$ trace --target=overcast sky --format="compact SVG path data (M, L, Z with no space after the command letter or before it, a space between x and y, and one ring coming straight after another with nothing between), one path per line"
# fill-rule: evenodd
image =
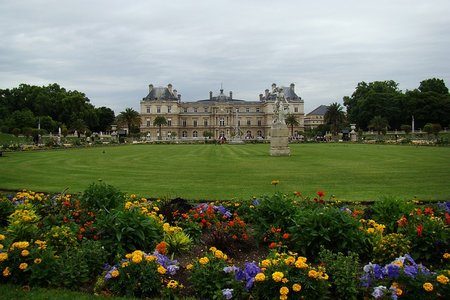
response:
M342 97L351 94L359 81L396 80L402 90L417 88L421 80L434 77L442 78L450 86L450 0L437 0L319 1L212 0L198 1L62 1L0 0L0 89L11 88L23 83L38 85L46 85L55 82L68 89L84 92L94 105L112 107L117 113L128 107L139 108L139 101L147 95L149 84L164 86L170 83L182 94L182 100L190 101L208 98L210 89L217 93L222 82L226 92L232 90L235 98L255 101L262 92L274 82L280 85L296 84L296 93L304 99L306 113L319 105L342 101Z

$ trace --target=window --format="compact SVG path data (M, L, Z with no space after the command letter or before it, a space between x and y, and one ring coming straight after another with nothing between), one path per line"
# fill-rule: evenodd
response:
M147 119L146 122L147 127L150 127L151 126L151 122L150 119Z
M260 108L258 106L256 109L256 112L260 112Z
M185 137L183 138L187 137L187 131L183 131L182 133L182 137Z
M198 120L193 120L193 126L196 127L197 127L198 122L196 121Z
M261 119L258 119L257 122L258 126L261 126L262 124L262 123Z
M171 113L172 107L173 106L168 106L167 109L168 113Z
M197 131L193 131L193 137L196 138L198 137L198 132Z
M250 108L248 107L246 107L246 112L249 113L250 112Z
M238 120L238 126L242 125L241 124L240 120Z
M196 108L198 107L194 107L194 112L196 113L198 109Z
M208 107L204 107L204 112L208 112Z
M204 125L205 127L208 126L208 120L206 119L204 119Z
M146 112L149 113L151 113L151 110L149 106L146 107Z
M247 119L247 125L249 125L250 127L251 123L251 119Z
M172 126L172 120L171 119L167 119L167 126L170 126L168 127Z
M182 122L182 126L185 127L187 126L187 122L186 119L183 119Z
M220 126L225 126L225 123L224 118L221 118L219 122L220 122L219 125Z
M257 131L257 136L260 137L262 137L262 131L260 130Z
M161 107L159 106L157 106L157 113L161 113Z
M184 112L187 113L188 112L188 108L186 107L184 107Z
M298 112L298 107L296 107L298 106L294 107L294 112Z
M236 108L236 112L238 112L239 114L240 110L239 108L240 107Z

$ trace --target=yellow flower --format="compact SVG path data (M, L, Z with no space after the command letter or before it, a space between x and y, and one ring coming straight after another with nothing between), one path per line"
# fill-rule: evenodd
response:
M208 263L209 261L209 259L207 257L203 257L199 259L200 264L204 265Z
M296 285L295 283L292 287L292 290L295 292L299 292L301 289L302 288L301 285L296 283Z
M41 250L45 250L47 246L45 241L37 240L36 239L35 244L39 246L37 247Z
M260 282L265 281L266 278L264 273L258 273L255 277L255 281Z
M156 213L157 212L160 210L159 207L155 206L154 205L153 209Z
M6 240L5 239L5 235L1 234L0 235L0 241Z
M437 276L437 281L442 284L446 285L449 281L449 278L444 275L441 275Z
M403 293L402 289L401 289L397 287L396 290L396 294L397 296L401 296Z
M375 229L373 228L368 228L367 231L367 233L371 234L375 232Z
M7 277L11 275L11 273L9 267L6 267L3 271L3 273L2 271L4 277Z
M425 291L429 292L433 291L433 285L431 283L427 282L423 284L423 287Z
M165 274L167 270L162 266L159 266L157 269L158 273L163 274Z
M142 262L144 253L142 251L138 250L137 250L132 253L132 262L138 264Z
M224 255L222 251L218 250L214 252L215 257L219 259L222 259Z
M29 255L31 253L27 250L25 249L21 251L21 256L25 257Z
M146 259L147 262L151 262L156 260L157 259L156 256L152 255L147 255L145 259Z
M28 264L26 263L22 263L19 265L19 269L24 270L28 267Z
M277 272L279 271L275 272L272 274L272 278L275 282L279 282L283 279L284 275L282 272Z
M188 264L187 266L186 264L186 269L189 270L191 270L193 268L193 264Z
M114 278L118 277L120 274L118 270L116 269L114 269L111 273L111 277Z
M4 252L0 253L0 263L8 259L8 254L6 253L2 253Z
M288 298L288 296L286 295L280 295L280 298L278 299L283 300L287 300Z
M0 249L1 251L4 247L3 244L0 244Z
M214 253L214 252L218 250L216 247L210 247L210 249L209 250Z
M284 286L280 288L280 295L287 295L289 293L289 289L286 287Z
M290 256L284 260L286 265L290 265L294 264L296 260L295 259L293 256Z
M123 262L121 265L122 268L124 268L128 266L129 264L129 262Z
M447 253L447 252L443 254L443 258L446 259L450 259L450 253Z
M271 263L270 264L270 260L266 259L262 261L261 262L261 266L265 268L269 267Z
M283 284L284 283L285 284L289 282L289 281L286 277L281 280Z
M29 246L29 242L23 241L21 242L14 242L11 246L11 250L14 250L16 248L21 249L25 249Z
M36 258L34 261L35 264L40 264L42 261L42 259L40 258Z
M279 180L273 180L272 179L271 184L277 186L275 185L279 184Z
M125 256L126 259L131 259L133 255L131 253L127 253Z
M132 204L132 202L128 201L125 203L125 209L129 210L131 208Z
M174 289L178 286L178 282L174 280L170 280L167 285L167 288L172 289Z

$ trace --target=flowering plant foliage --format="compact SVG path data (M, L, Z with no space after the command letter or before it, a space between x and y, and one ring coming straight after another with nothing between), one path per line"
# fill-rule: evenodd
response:
M285 254L285 253L272 252L268 257L260 262L259 266L261 271L254 276L254 285L251 291L252 295L257 299L297 299L301 298L310 299L318 299L325 298L327 294L327 290L329 285L328 280L329 277L324 268L320 266L315 267L308 263L306 257L299 256L294 253Z
M104 282L105 287L111 291L114 295L122 295L138 297L151 297L160 296L164 289L169 289L171 294L183 286L171 278L179 269L178 262L170 259L166 256L156 251L152 254L148 254L140 250L136 250L128 254L117 264L112 266L108 265L105 266L105 276L99 280Z
M364 272L360 279L362 287L366 288L366 293L371 295L376 299L382 299L387 298L396 299L400 297L408 299L436 299L448 295L450 291L448 283L448 271L438 273L432 272L427 268L421 264L417 264L411 256L407 254L396 259L390 263L384 266L370 263L364 266L363 270Z

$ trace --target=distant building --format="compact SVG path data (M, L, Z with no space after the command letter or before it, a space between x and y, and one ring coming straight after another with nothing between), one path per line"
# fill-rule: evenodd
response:
M320 125L324 124L324 117L329 107L325 105L321 105L306 115L304 119L304 126L306 130L310 129L314 129Z
M204 134L211 133L213 138L232 138L236 131L236 127L239 127L241 139L261 139L270 137L270 129L273 118L273 104L276 96L267 88L264 94L259 94L259 101L247 101L234 98L232 90L227 95L222 88L215 96L211 90L207 99L190 102L181 102L181 96L169 83L167 87L156 87L149 85L149 94L140 101L141 132L145 133L150 140L158 140L158 127L153 125L154 118L159 115L165 116L168 124L162 127L160 139L164 140L176 137L180 139L204 139ZM289 101L290 113L296 115L300 125L294 128L294 132L298 133L304 131L304 102L295 92L295 85L291 83L290 87L283 87L285 98ZM277 86L273 83L272 90Z

